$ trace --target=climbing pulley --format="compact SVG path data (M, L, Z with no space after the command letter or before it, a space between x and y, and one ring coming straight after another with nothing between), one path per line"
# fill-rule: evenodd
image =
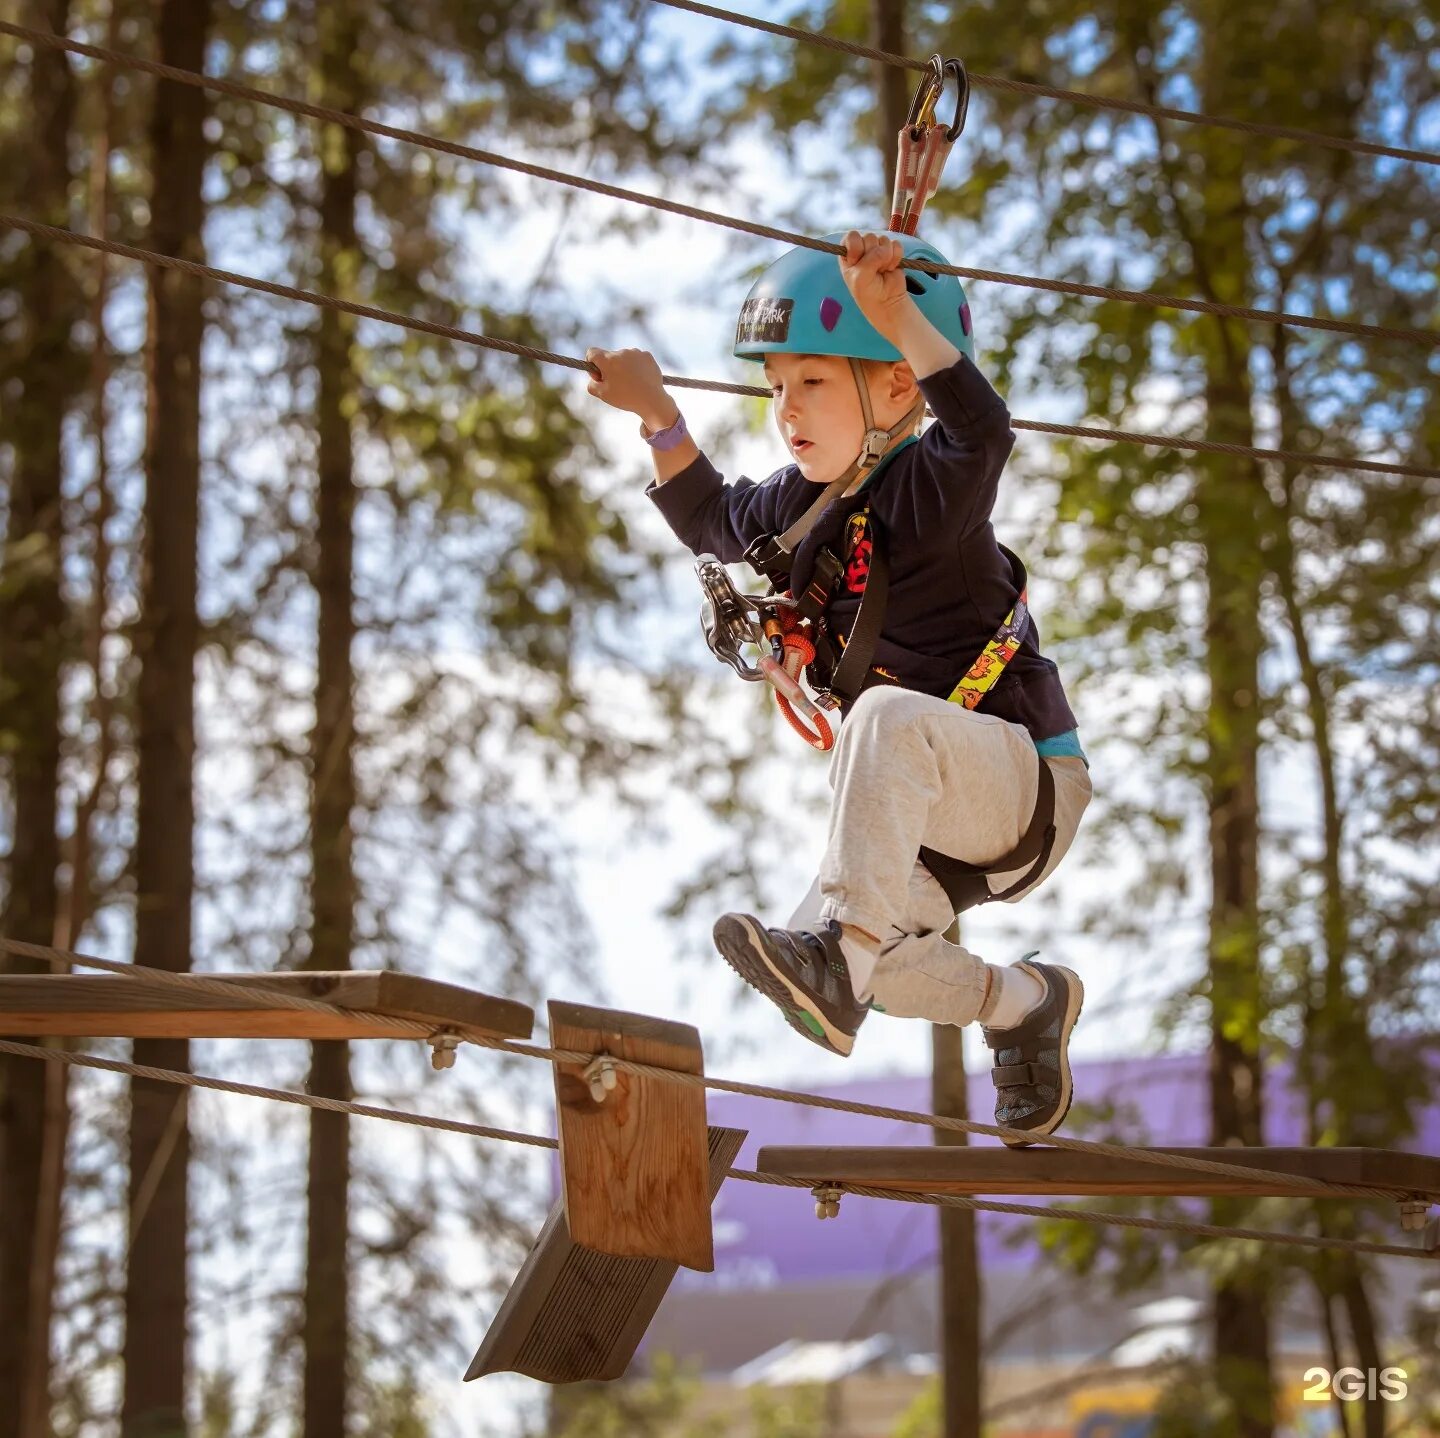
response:
M775 691L777 703L792 728L814 747L823 752L833 747L834 733L816 700L812 700L801 684L800 673L816 657L809 624L802 622L796 613L798 601L785 594L747 595L739 591L722 564L711 554L698 557L695 569L702 588L702 626L709 649L747 682L768 682ZM758 661L751 665L740 652L745 645L754 645L759 651Z
M965 65L957 58L942 59L939 54L933 55L913 98L907 121L899 132L895 186L888 230L914 236L925 204L936 191L949 151L963 130L968 110L970 86ZM954 75L957 91L953 121L948 127L936 121L935 112L945 87L946 76Z

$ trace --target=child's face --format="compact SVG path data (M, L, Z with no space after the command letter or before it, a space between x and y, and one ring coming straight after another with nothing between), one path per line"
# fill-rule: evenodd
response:
M785 354L772 354L765 357L764 372L771 389L776 426L804 478L823 485L837 479L855 459L860 450L865 430L859 397L849 360L840 357ZM875 421L889 427L900 415L890 416L888 386L874 382L867 372Z

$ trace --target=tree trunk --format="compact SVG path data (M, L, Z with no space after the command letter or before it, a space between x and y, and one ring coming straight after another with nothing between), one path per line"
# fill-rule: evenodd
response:
M938 1210L941 1242L940 1285L942 1403L940 1438L979 1438L981 1430L981 1340L980 1325L982 1294L978 1256L975 1212L943 1206ZM932 1108L935 1115L968 1118L968 1083L964 1065L963 1028L935 1024L932 1028ZM934 1142L945 1146L969 1144L967 1133L936 1129Z
M1208 589L1206 636L1209 682L1207 770L1212 888L1209 943L1212 1031L1210 1080L1214 1145L1263 1143L1263 1101L1260 1026L1263 1015L1259 944L1258 796L1260 605L1265 504L1262 477L1255 462L1229 459L1202 466L1198 500L1200 533L1205 545ZM1243 1438L1269 1438L1274 1424L1268 1304L1264 1286L1239 1275L1220 1281L1215 1291L1214 1328L1216 1374ZM1249 289L1244 147L1229 137L1209 136L1205 141L1204 224L1196 233L1196 275L1212 297L1243 305ZM1207 437L1244 446L1255 444L1248 365L1251 338L1243 325L1220 321L1204 330ZM1244 86L1229 64L1237 28L1251 22L1248 11L1231 0L1211 0L1202 61L1202 104L1216 113L1232 113L1244 104ZM1214 1204L1214 1222L1235 1222L1244 1213L1244 1204L1222 1199Z
M898 67L877 61L872 64L877 91L876 138L881 150L885 176L881 223L888 219L895 180L897 156L897 135L908 114L910 85L918 77ZM870 43L872 47L896 54L904 53L907 45L907 0L870 0Z
M151 270L149 277L145 529L141 622L139 628L136 962L173 971L189 971L192 939L194 702L203 284L180 271ZM124 1382L121 1416L123 1438L156 1438L185 1432L184 1402L187 1354L188 1125L184 1090L136 1079L132 1082L129 1154L130 1245L126 1263ZM151 126L152 197L148 247L161 253L203 261L204 92L159 80ZM159 60L172 65L202 71L212 0L161 0L157 25ZM135 1062L188 1071L188 1041L148 1038L134 1042Z
M0 700L8 717L14 829L0 931L15 939L43 944L53 941L58 906L57 786L60 755L60 671L66 632L61 576L63 426L79 377L70 331L77 312L61 249L39 240L31 242L22 284L24 392L10 425L14 462L0 591ZM54 1096L49 1065L17 1057L0 1057L0 1327L0 1438L40 1438L49 1428L49 1342L54 1247L46 1238L46 1176L56 1157L47 1144L47 1109ZM38 48L31 57L29 101L34 120L27 189L29 212L50 225L68 226L69 147L76 93L67 56ZM45 0L30 7L29 24L63 32L68 26L68 0ZM45 964L0 955L0 969L16 972L49 971Z
M1376 1065L1364 1009L1346 992L1345 961L1350 945L1350 922L1342 869L1343 819L1330 721L1330 699L1314 656L1296 584L1296 560L1290 527L1294 509L1294 474L1287 470L1284 476L1284 506L1276 532L1275 578L1287 612L1306 700L1321 787L1323 840L1322 931L1325 975L1318 1010L1312 1015L1306 1040L1311 1068L1334 1143L1362 1145L1375 1138L1354 1124L1347 1098L1356 1066L1372 1074ZM1345 1305L1356 1347L1356 1365L1366 1372L1384 1367L1364 1273L1355 1254L1340 1253L1315 1275L1317 1289L1328 1314L1332 1297L1339 1296ZM1300 443L1285 331L1277 327L1272 347L1281 448L1291 448ZM1364 1438L1384 1438L1386 1413L1384 1403L1366 1403L1363 1408ZM1358 1236L1353 1215L1346 1209L1333 1218L1323 1217L1324 1230L1348 1239Z
M341 313L322 309L319 321L317 419L318 449L317 547L318 649L315 723L312 735L312 933L308 966L324 971L351 967L355 902L351 834L354 804L353 547L354 490L352 420L356 387L353 371L354 321ZM348 1406L350 1126L346 1115L318 1112L311 1114L304 1327L303 1438L344 1438ZM323 170L320 208L322 291L339 295L352 290L357 259L356 215L358 135L340 126L325 126L320 137ZM359 20L350 3L321 8L318 27L323 105L350 113L359 113ZM352 1097L348 1043L336 1041L313 1044L309 1089L314 1094L343 1099Z

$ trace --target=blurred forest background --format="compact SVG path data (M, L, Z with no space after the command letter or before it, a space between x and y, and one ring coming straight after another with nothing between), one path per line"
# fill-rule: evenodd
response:
M680 949L691 919L755 897L796 816L777 812L770 716L720 731L708 721L727 681L695 642L689 560L635 519L645 456L611 453L573 371L0 229L0 934L175 970L406 968L524 1001L603 995L565 850L572 795L613 802L617 837L649 818L656 783L696 794L735 834L723 860L701 855L667 895ZM1164 994L1155 1038L1208 1044L1213 1142L1262 1141L1261 1069L1280 1050L1297 1059L1311 1143L1404 1145L1433 1090L1440 995L1440 627L1436 614L1437 480L1089 440L1026 438L1009 473L1033 497L1017 547L1058 594L1044 633L1086 715L1085 747L1107 775L1083 841L1095 861L1125 853L1124 892L1092 884L1082 926L1162 980L1179 944L1203 957L1202 977ZM501 1147L287 1111L0 1054L0 1438L438 1435L457 1426L435 1391L453 1382L548 1206L548 1171ZM697 18L704 65L681 58L669 9L639 0L10 0L0 18L814 235L882 209L913 73ZM518 256L506 235L537 214L500 170L0 36L0 211L573 356L610 335L647 336L652 295L569 281L568 249L610 240L644 251L655 213L616 206L601 235L572 224L573 190L548 190L549 252ZM1440 167L981 89L923 232L959 263L1397 327L1436 326ZM975 73L1435 150L1440 147L1440 6L1433 0L1186 0L812 1L768 15L897 53L962 55ZM1440 349L986 285L980 361L1021 415L1046 398L1074 422L1430 467L1440 464ZM1321 1295L1337 1358L1385 1366L1366 1261L1046 1222L1052 1258L1122 1287L1189 1254L1213 1279L1214 1364L1178 1375L1161 1432L1263 1438L1274 1431L1267 1314L1290 1285ZM415 1108L434 1101L419 1047L139 1041L134 1061ZM683 1432L683 1384L665 1372L650 1388L487 1421L476 1431L591 1435ZM546 1130L548 1074L476 1052L443 1081L447 1114ZM1235 1200L1215 1204L1218 1220L1389 1240L1388 1213ZM775 247L732 232L710 296L738 295ZM908 1436L966 1432L959 1378L907 1424ZM768 1438L825 1432L804 1403L756 1415ZM467 936L466 971L435 974L426 947L442 928ZM720 465L760 408L743 400L709 446ZM954 1036L936 1033L937 1094L956 1077ZM1384 1434L1383 1403L1348 1415L1353 1434ZM791 181L754 171L763 150Z

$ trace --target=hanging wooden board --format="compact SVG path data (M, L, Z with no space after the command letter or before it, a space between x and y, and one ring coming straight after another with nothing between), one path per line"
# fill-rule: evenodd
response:
M465 1381L508 1370L550 1383L617 1379L625 1373L677 1270L677 1263L653 1258L619 1257L595 1252L576 1243L567 1227L563 1199L556 1203L465 1374ZM747 1134L745 1130L711 1128L708 1134L708 1193L712 1203Z
M1255 1169L1254 1180L1154 1165L1135 1159L1041 1147L1014 1149L1001 1146L872 1146L868 1147L763 1147L758 1153L757 1170L811 1180L934 1193L979 1195L1326 1196L1326 1184L1351 1184L1390 1190L1397 1199L1414 1194L1440 1204L1440 1157L1368 1148L1279 1148L1206 1147L1138 1149ZM1302 1188L1274 1181L1277 1173L1312 1181Z
M575 1242L604 1254L669 1260L704 1272L713 1270L707 1131L704 1088L622 1071L616 1071L613 1089L597 1099L580 1065L555 1064L555 1081L564 1201L569 1230ZM703 1053L697 1030L688 1025L622 1012L553 1001L548 1004L552 1048L615 1056L692 1074L703 1073Z
M116 1037L355 1039L404 1037L374 1020L376 1015L410 1019L437 1031L526 1039L533 1031L533 1011L527 1005L391 970L269 974L202 974L193 977L233 987L233 996L156 986L121 975L0 975L0 1033L7 1036ZM255 995L269 992L322 1001L346 1012L339 1015L260 1007Z

